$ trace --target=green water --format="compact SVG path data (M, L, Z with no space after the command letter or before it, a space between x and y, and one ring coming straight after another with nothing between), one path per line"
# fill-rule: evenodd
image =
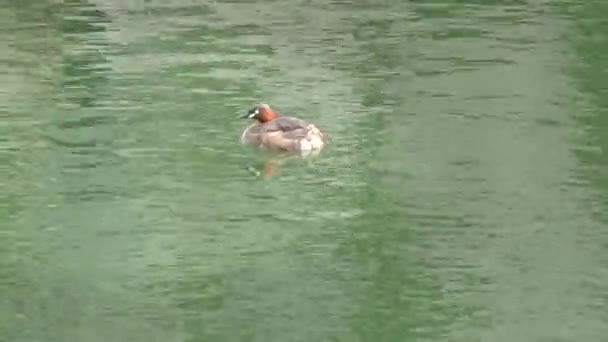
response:
M607 1L286 1L100 0L96 1L0 1L0 341L262 341L409 341L602 342L608 339L608 35ZM318 124L331 138L331 144L318 158L277 160L241 145L238 140L246 122L236 118L260 100ZM247 168L273 170L267 177L255 177Z

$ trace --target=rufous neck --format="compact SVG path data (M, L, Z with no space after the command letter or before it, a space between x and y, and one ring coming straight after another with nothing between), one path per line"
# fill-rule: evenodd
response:
M261 113L260 114L258 117L258 121L262 123L263 123L274 120L275 119L279 116L278 115L270 109L267 109Z

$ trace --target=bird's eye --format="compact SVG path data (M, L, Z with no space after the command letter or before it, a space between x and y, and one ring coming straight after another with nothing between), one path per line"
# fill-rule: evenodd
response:
M258 116L259 112L258 108L254 108L249 111L249 118L254 118L257 114Z

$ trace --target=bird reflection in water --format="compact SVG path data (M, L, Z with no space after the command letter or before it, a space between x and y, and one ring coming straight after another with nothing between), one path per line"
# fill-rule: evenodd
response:
M280 165L285 162L297 160L301 162L312 162L320 153L320 151L308 151L305 153L289 153L285 152L279 153L278 152L272 153L265 153L262 165L258 167L251 166L247 167L248 171L249 171L256 176L266 178L264 179L269 179L278 174L280 170Z

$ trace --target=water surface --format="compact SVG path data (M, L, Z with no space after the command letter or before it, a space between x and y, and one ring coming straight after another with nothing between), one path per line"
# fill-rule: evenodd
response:
M608 61L608 29L603 15L608 9L603 1L329 1L113 1L3 1L0 10L0 291L0 341L604 341L608 333L608 253ZM242 146L237 139L246 124L238 116L261 100L283 112L313 121L331 136L331 144L317 159L275 159ZM267 177L255 177L247 168L273 170Z

